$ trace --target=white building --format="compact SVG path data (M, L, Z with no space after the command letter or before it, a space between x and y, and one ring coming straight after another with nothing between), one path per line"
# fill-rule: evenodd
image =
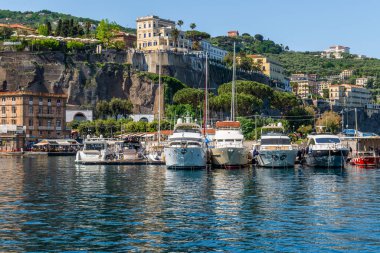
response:
M363 78L357 78L356 81L356 85L363 87L365 87L367 84L369 79L365 77Z
M334 58L339 59L343 58L342 54L345 53L350 53L350 48L345 46L337 45L333 45L335 46L331 46L327 49L322 52L321 56L323 57L330 58Z
M130 115L130 119L131 118L136 122L140 121L147 122L153 122L155 118L154 115L155 114L132 114L134 115Z
M226 56L228 52L224 50L214 46L209 42L205 40L202 40L200 43L202 51L206 53L208 53L209 58L214 60L223 61L224 57Z
M332 105L345 107L352 108L362 108L367 105L372 103L372 97L371 92L367 89L359 86L347 84L340 84L336 85L330 85L329 91L329 95L330 101Z

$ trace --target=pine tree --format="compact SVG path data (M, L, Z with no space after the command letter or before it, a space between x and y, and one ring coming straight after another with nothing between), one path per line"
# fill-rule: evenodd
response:
M67 37L69 36L70 28L70 24L69 20L64 20L62 24L62 31L61 36Z
M55 35L58 36L62 36L62 21L63 20L59 19L58 24L55 31Z
M52 35L52 27L50 21L46 21L45 24L47 28L47 32L49 36Z

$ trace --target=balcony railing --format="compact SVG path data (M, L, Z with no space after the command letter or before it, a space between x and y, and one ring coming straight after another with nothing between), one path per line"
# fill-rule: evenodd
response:
M54 130L54 127L50 126L38 126L38 130Z
M48 114L38 113L37 117L38 115L38 117L51 118L55 117L55 115L53 114Z
M1 116L3 118L7 117L5 113L2 113Z
M56 127L57 132L58 131L61 131L62 129L62 127Z
M34 126L28 126L29 131L30 130L34 130Z
M16 113L12 113L11 116L13 118L17 117L17 114Z

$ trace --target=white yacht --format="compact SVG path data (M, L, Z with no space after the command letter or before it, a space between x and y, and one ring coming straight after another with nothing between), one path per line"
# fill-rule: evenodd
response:
M102 162L113 159L114 155L115 155L114 151L111 150L109 140L104 138L101 135L100 138L92 138L88 135L86 139L85 138L83 149L77 152L75 162L77 163L90 162Z
M308 135L308 143L304 157L304 161L307 166L314 167L344 167L345 162L347 157L349 153L349 149L343 146L340 139L337 135L327 134L317 134L313 135Z
M259 166L264 167L279 168L294 167L294 166L298 149L292 146L290 138L284 134L284 129L280 123L277 125L270 125L262 128L261 137L259 144L253 146L253 155L256 159Z
M212 165L219 167L225 167L230 168L247 166L248 162L248 152L243 145L244 137L241 131L240 122L236 121L222 121L216 123L216 129L214 141L214 146L211 150Z
M202 136L201 129L199 125L195 123L190 123L190 119L188 116L186 119L186 123L182 123L180 118L175 126L173 134L168 138L168 144L164 147L165 162L167 167L170 168L190 169L195 168L205 168L207 163L206 150L204 137Z

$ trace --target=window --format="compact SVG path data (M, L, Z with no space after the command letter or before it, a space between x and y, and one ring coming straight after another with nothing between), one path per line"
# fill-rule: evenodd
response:
M146 33L144 33L144 38L146 38Z
M49 97L48 102L49 103L51 103L51 99Z
M59 116L61 113L61 109L59 108L57 108L56 111Z
M12 101L16 101L16 98L14 97L12 97Z
M31 105L29 108L29 114L33 114L33 107Z
M151 24L149 22L149 28L151 28Z
M29 126L33 126L33 120L31 119L29 119Z
M14 119L11 120L12 124L12 125L16 125L16 120Z
M2 114L5 114L6 113L6 109L3 105L2 110Z
M59 99L57 99L57 106L60 106L61 104L61 100Z
M14 106L12 106L12 113L16 113L16 107Z
M43 107L41 106L39 106L38 113L41 114L43 113Z
M41 97L39 97L39 102L43 102L43 98Z
M146 28L146 24L144 23L143 27Z
M5 125L6 124L6 120L4 119L2 119L1 123L2 121L2 125Z
M31 95L29 98L30 103L31 102L33 102L33 97Z
M52 110L51 107L48 107L47 110L47 114L52 114Z
M42 126L42 120L38 120L38 126Z
M148 37L151 37L151 33L148 33Z
M50 127L51 127L51 120L48 120L47 122L47 126Z
M58 120L56 122L56 127L61 127L61 122L62 121Z
M6 98L4 97L2 97L2 102L5 102L6 100Z

